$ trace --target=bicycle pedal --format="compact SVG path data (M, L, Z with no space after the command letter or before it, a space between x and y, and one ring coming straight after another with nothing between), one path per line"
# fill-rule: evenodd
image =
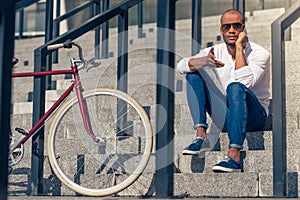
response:
M28 131L24 130L26 129L21 128L17 128L19 127L15 128L15 132L16 131L20 133L25 136L27 136L29 134Z

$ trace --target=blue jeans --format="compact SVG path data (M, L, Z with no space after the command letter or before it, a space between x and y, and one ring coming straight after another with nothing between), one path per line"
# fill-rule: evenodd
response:
M233 147L241 149L246 136L246 132L258 131L264 127L267 119L267 115L265 110L262 106L253 92L244 85L238 82L233 82L229 84L226 90L226 100L216 101L221 103L212 105L212 102L216 102L214 98L220 98L220 96L210 94L210 90L213 94L215 92L209 89L207 85L198 71L186 74L187 86L187 99L195 129L200 126L207 128L208 126L206 120L206 113L208 113L217 127L223 131L228 133L230 143L228 147ZM224 109L217 109L213 107L222 107L223 105Z

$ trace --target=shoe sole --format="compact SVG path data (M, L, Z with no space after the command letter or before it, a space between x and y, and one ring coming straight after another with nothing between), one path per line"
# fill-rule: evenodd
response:
M182 152L183 155L195 155L204 154L212 149L208 148L202 148L198 151L184 150Z
M237 169L227 168L219 166L215 166L211 169L213 169L213 172L220 173L224 172L227 173L237 172L241 172L241 169Z
M198 155L202 152L198 151L193 151L187 150L183 150L182 154L185 155Z

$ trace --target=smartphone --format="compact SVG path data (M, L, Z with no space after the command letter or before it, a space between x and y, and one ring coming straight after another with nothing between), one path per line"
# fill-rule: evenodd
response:
M248 42L248 36L247 38L244 42L243 44L243 48L245 48L245 47ZM247 31L244 25L243 32L245 32L247 35Z

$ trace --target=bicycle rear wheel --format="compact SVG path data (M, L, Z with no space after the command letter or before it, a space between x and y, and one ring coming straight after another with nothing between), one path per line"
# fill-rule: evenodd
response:
M49 159L52 168L54 172L63 184L78 193L90 196L105 196L117 193L128 187L140 176L147 165L152 149L152 131L150 122L146 113L139 103L127 94L118 90L100 88L83 93L84 98L87 103L92 128L94 133L101 141L97 143L86 132L82 121L77 98L71 99L62 105L58 111L51 125L47 143Z

